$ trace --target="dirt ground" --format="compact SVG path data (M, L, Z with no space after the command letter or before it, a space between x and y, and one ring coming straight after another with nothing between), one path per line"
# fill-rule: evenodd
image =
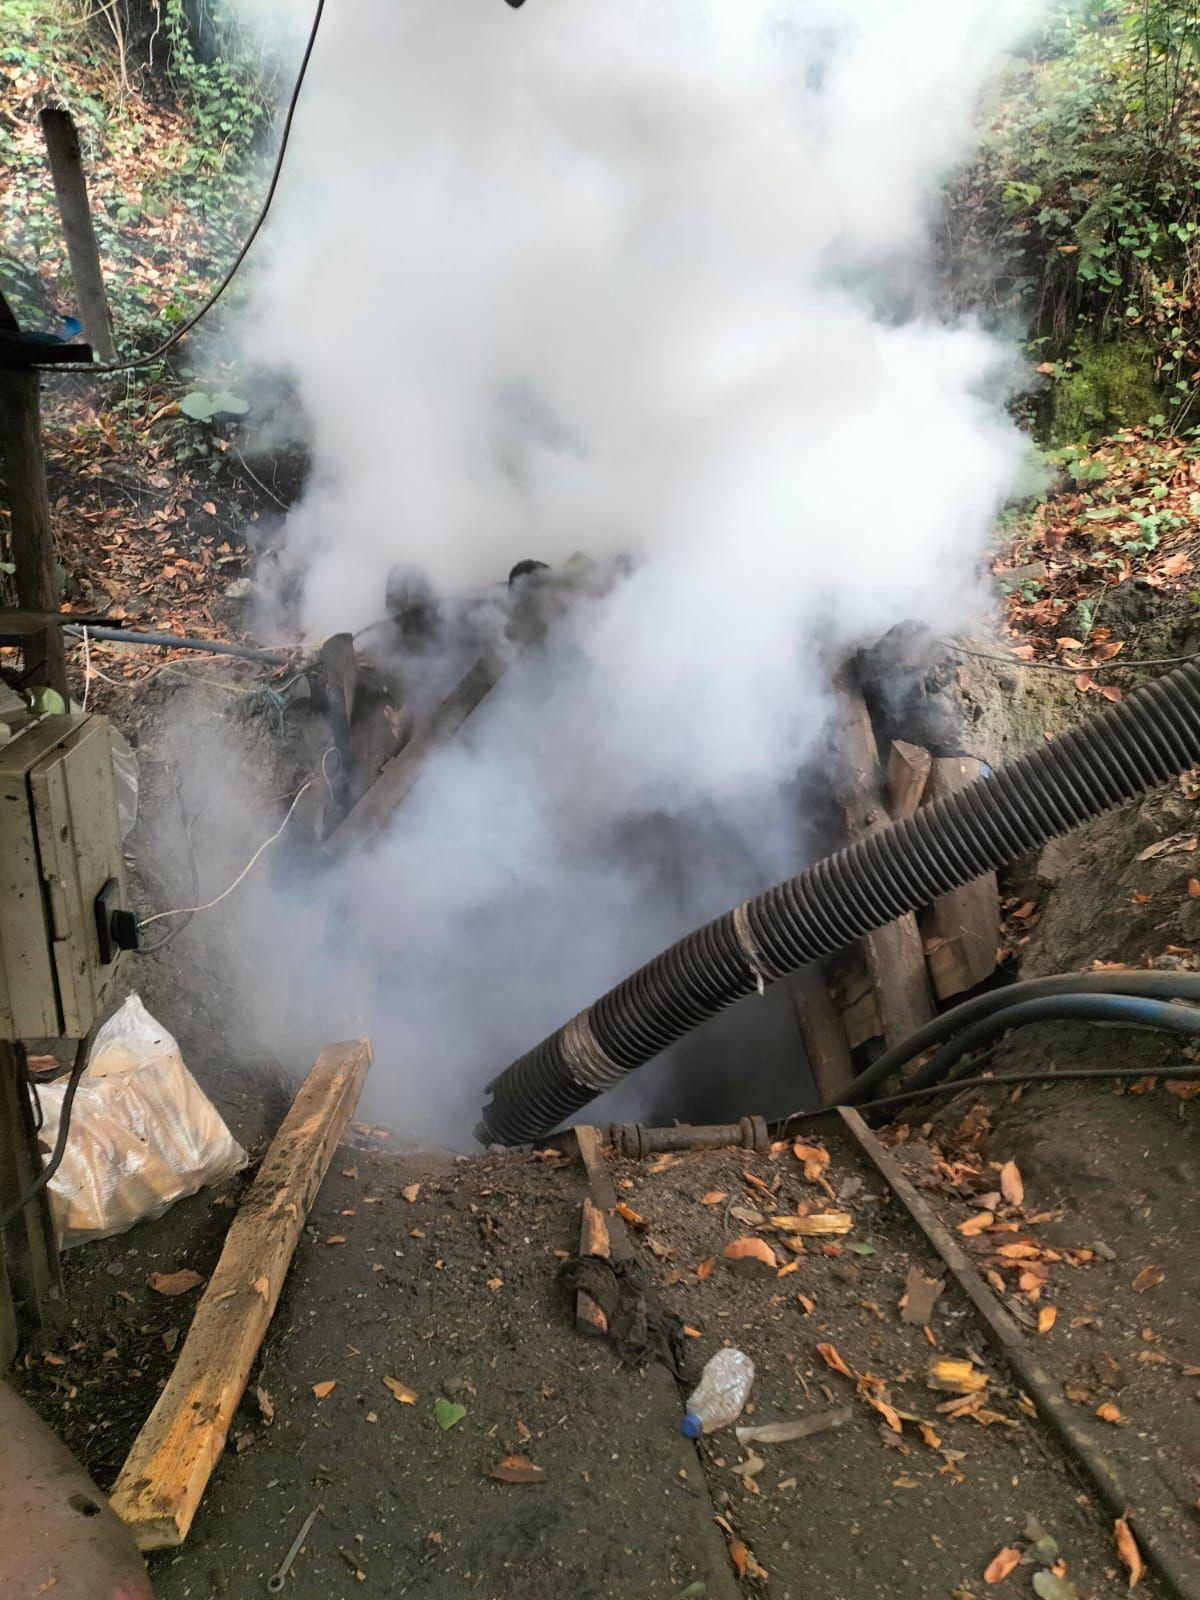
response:
M1066 1575L1053 1600L1124 1593L1109 1516L1025 1403L952 1284L936 1303L928 1336L898 1315L909 1267L938 1272L919 1235L850 1145L830 1144L829 1187L853 1220L849 1234L778 1258L785 1275L743 1276L721 1262L727 1241L757 1229L734 1212L795 1211L816 1193L786 1147L772 1159L727 1151L613 1168L623 1200L646 1220L637 1251L666 1305L696 1331L682 1378L655 1362L641 1373L577 1330L557 1269L578 1244L584 1174L578 1163L517 1155L468 1158L405 1148L404 1131L362 1126L338 1152L308 1223L249 1389L186 1546L150 1563L159 1600L260 1594L308 1512L321 1508L287 1591L302 1600L349 1596L618 1597L773 1595L784 1600L943 1595L953 1600L1034 1593L1036 1540L1052 1538ZM1112 1404L1111 1449L1153 1461L1173 1527L1197 1541L1200 1266L1188 1241L1196 1181L1196 1106L1168 1094L1064 1085L999 1105L971 1160L994 1188L990 1162L1016 1161L1049 1277L1037 1301L1007 1286L1026 1327L1051 1303L1057 1314L1038 1351L1084 1413ZM188 1266L207 1276L252 1169L220 1192L201 1194L124 1236L65 1255L69 1325L29 1350L13 1379L107 1489L170 1371L196 1297L165 1299L146 1286L147 1273ZM1030 897L1023 974L1103 960L1193 966L1194 799L1182 787L1104 820L1015 872L1006 890ZM129 982L178 1037L189 1065L254 1159L260 1158L294 1091L296 1068L261 1009L247 1005L236 950L215 919L194 918L129 969ZM249 854L235 818L177 790L177 768L160 736L180 695L222 729L231 715L221 694L166 678L113 706L142 754L143 815L128 845L143 905L191 904L190 855L222 882ZM704 1360L727 1341L748 1350L759 1371L748 1424L851 1407L846 1425L790 1444L741 1448L729 1431L693 1447L678 1432L685 1394ZM1178 1042L1092 1030L1037 1029L1012 1038L994 1060L1001 1069L1127 1062L1131 1074L1180 1059ZM320 727L281 740L269 715L239 703L234 719L263 797L291 794L320 752ZM966 1114L960 1102L894 1148L955 1228L981 1190L931 1183L929 1144ZM967 1357L987 1380L987 1422L938 1410L956 1397L928 1387L930 1360ZM510 1453L527 1455L546 1475L537 1485L499 1483L488 1472ZM992 737L1003 700L976 689L981 737ZM1014 1572L993 1587L982 1575L1002 1548L1021 1554ZM452 1428L438 1426L439 1399L466 1408ZM416 1393L412 1405L393 1398L386 1377ZM1028 714L1043 715L1052 698L1038 690Z
M1027 1550L1030 1517L1055 1541L1078 1596L1117 1595L1125 1586L1113 1554L1110 1521L1024 1403L951 1285L936 1303L930 1336L900 1320L897 1307L911 1265L934 1277L938 1264L856 1152L832 1142L828 1182L854 1220L850 1234L779 1258L795 1270L748 1278L721 1261L726 1242L749 1231L746 1214L794 1210L814 1193L786 1145L774 1159L727 1151L612 1165L622 1198L648 1225L637 1248L666 1302L696 1333L680 1383L659 1363L634 1371L607 1345L579 1334L557 1276L561 1257L576 1250L584 1173L577 1161L517 1154L473 1159L398 1154L365 1127L339 1150L303 1238L254 1377L185 1548L151 1559L159 1600L260 1593L308 1511L322 1507L288 1590L302 1600L331 1596L622 1596L774 1594L787 1599L987 1594L982 1572L1003 1547ZM159 1297L144 1282L149 1270L212 1269L229 1216L228 1197L200 1196L131 1234L66 1255L72 1326L17 1374L20 1386L104 1486L110 1482L167 1372L192 1301ZM678 1433L684 1395L702 1362L725 1342L747 1349L758 1368L748 1425L850 1406L847 1425L796 1443L742 1449L727 1430L694 1447ZM938 1355L969 1358L986 1378L990 1424L943 1415L956 1398L929 1388L926 1369ZM547 1476L534 1486L495 1482L488 1471L512 1452L529 1457ZM823 1345L905 1419L898 1434L856 1384L826 1362ZM1027 1593L1038 1564L1030 1557L996 1593ZM1161 1313L1154 1318L1173 1360L1186 1339ZM441 1398L465 1408L461 1421L443 1431L433 1409ZM747 1573L738 1581L726 1543L745 1542ZM1091 1349L1062 1331L1063 1348L1075 1364ZM387 1377L416 1393L411 1405L392 1398ZM1151 1420L1129 1393L1121 1401L1143 1426Z
M1014 1161L1026 1190L1020 1238L1034 1241L1029 1263L1044 1280L1022 1293L1015 1270L995 1253L1008 1236L989 1229L962 1240L984 1269L1000 1270L1005 1302L1024 1326L1035 1330L1041 1308L1053 1308L1053 1326L1038 1342L1038 1353L1081 1416L1101 1419L1111 1455L1149 1462L1164 1491L1161 1514L1191 1542L1200 1541L1200 1261L1196 1253L1193 1209L1198 1177L1198 1111L1190 1083L1177 1084L1175 1095L1152 1079L1132 1077L1112 1093L1084 1084L1028 1087L1014 1102L1011 1088L965 1097L920 1126L906 1129L893 1151L951 1228L979 1215L978 1194L995 1189L997 1166ZM998 1064L999 1072L1112 1064L1112 1047L1058 1025L1029 1031L1017 1050L1011 1040ZM960 1147L955 1134L974 1105L986 1105L991 1115L975 1158L981 1175L951 1173L931 1157L930 1145L952 1152ZM1138 1066L1169 1066L1179 1055L1176 1041L1157 1040L1138 1047Z

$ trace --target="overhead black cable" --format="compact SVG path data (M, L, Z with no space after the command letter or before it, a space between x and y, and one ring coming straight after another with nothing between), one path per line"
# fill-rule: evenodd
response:
M156 363L215 306L229 286L249 252L265 221L278 186L300 93L316 41L326 1L317 0L313 21L289 102L277 154L265 197L248 235L233 262L216 288L201 307L176 328L162 344L147 354L121 362L83 365L57 364L37 369L55 372L81 372L104 374L137 369Z

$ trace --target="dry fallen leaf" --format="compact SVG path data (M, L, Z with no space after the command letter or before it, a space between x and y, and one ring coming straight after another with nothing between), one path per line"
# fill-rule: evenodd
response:
M1165 1270L1156 1266L1147 1266L1138 1273L1132 1282L1131 1286L1134 1291L1141 1293L1163 1282L1166 1275Z
M775 1271L778 1265L778 1260L773 1250L764 1240L751 1236L732 1240L723 1251L724 1258L733 1261L757 1261Z
M155 1292L164 1296L172 1297L184 1294L198 1287L205 1281L203 1276L191 1269L181 1269L172 1273L151 1272L146 1279L147 1285Z
M1023 1204L1024 1196L1023 1181L1015 1161L1009 1160L1002 1166L999 1177L1000 1188L1004 1199L1012 1206L1019 1206Z
M389 1391L398 1402L408 1405L414 1405L419 1399L418 1393L395 1378L390 1376L384 1376L382 1381Z
M815 1303L810 1297L803 1293L797 1293L797 1299L806 1314L810 1315L814 1313L816 1308Z
M401 1189L401 1196L409 1203L415 1203L419 1195L421 1187L420 1183L414 1183Z
M993 1227L994 1218L990 1211L982 1211L969 1217L957 1225L957 1231L964 1236L974 1236Z
M1185 1080L1166 1080L1163 1087L1167 1093L1182 1101L1189 1101L1200 1096L1200 1078Z
M1110 1402L1105 1402L1097 1407L1094 1414L1100 1419L1112 1424L1118 1424L1122 1419L1122 1415L1118 1407Z
M322 1400L328 1396L337 1385L337 1380L326 1380L315 1384L311 1386L313 1395L319 1400Z
M1117 1550L1120 1559L1129 1571L1129 1588L1135 1587L1143 1575L1144 1565L1137 1543L1125 1518L1120 1518L1115 1522L1114 1533Z
M933 1425L925 1421L921 1421L918 1425L923 1442L931 1449L938 1450L941 1445L941 1439Z
M811 1182L817 1182L821 1177L831 1161L828 1152L821 1147L796 1142L792 1147L795 1158L802 1163L805 1179Z
M1049 1305L1041 1306L1038 1314L1037 1327L1039 1333L1047 1333L1053 1328L1057 1315L1056 1307Z
M510 1455L503 1458L489 1469L488 1475L495 1480L510 1484L540 1484L546 1480L546 1471L522 1455Z
M708 1206L716 1205L725 1201L728 1197L727 1192L716 1190L711 1190L701 1197L700 1204Z
M989 1584L996 1584L1004 1580L1019 1564L1022 1552L1013 1547L1003 1547L988 1565L983 1575L984 1581Z
M728 1543L729 1555L738 1579L745 1577L747 1561L747 1548L744 1542L738 1539L730 1539Z
M859 1391L862 1396L884 1419L888 1427L896 1434L901 1434L903 1430L901 1419L895 1408L882 1399L869 1388L860 1382Z
M343 1235L333 1235L326 1238L325 1243L330 1246L344 1244L347 1240L347 1236Z
M793 1260L778 1269L777 1277L782 1277L790 1274L798 1270L800 1264L798 1260Z
M706 1280L711 1276L715 1263L715 1257L708 1257L701 1261L696 1268L696 1277L702 1281Z
M833 1370L849 1378L854 1377L853 1373L843 1360L833 1345L829 1343L819 1343L816 1348L827 1365Z
M623 1201L619 1201L615 1208L616 1212L625 1220L628 1225L636 1230L643 1231L649 1228L649 1223L637 1212Z
M261 1385L255 1387L254 1394L263 1423L268 1426L273 1422L275 1415L274 1405L268 1392Z

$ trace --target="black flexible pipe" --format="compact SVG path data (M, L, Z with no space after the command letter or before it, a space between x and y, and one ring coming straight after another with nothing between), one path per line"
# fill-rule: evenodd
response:
M974 1075L940 1082L919 1090L907 1090L865 1102L858 1110L885 1110L946 1094L954 1095L973 1089L1001 1089L1028 1084L1054 1084L1072 1082L1131 1080L1135 1077L1190 1082L1200 1079L1200 1067L1190 1063L1167 1068L1078 1068L1031 1071L1021 1070L999 1074ZM783 1125L784 1138L793 1124L830 1115L830 1107L820 1107L791 1114Z
M87 636L93 640L168 647L228 656L275 665L287 665L295 660L297 652L263 649L221 640L199 638L159 632L147 632L108 626L88 626L86 630ZM85 630L71 625L63 630L74 637L82 637Z
M1186 1000L1200 1004L1200 973L1124 971L1096 973L1090 972L1065 973L1016 983L975 997L941 1014L880 1056L856 1078L841 1102L856 1105L866 1099L872 1090L913 1059L980 1020L1025 1001L1058 995L1132 995L1165 1000ZM929 1073L932 1061L912 1078L906 1087L916 1089L942 1075Z
M544 1135L585 1104L728 1004L1006 862L1200 763L1200 667L1190 662L1148 685L1103 715L1000 768L997 772L830 856L678 941L515 1062L490 1084L491 1097L477 1131L482 1141L518 1144Z
M915 1093L941 1082L964 1056L984 1047L1010 1029L1038 1022L1072 1020L1147 1028L1200 1037L1200 1008L1181 1002L1126 995L1069 994L1029 1000L995 1011L971 1024L942 1048L904 1087Z

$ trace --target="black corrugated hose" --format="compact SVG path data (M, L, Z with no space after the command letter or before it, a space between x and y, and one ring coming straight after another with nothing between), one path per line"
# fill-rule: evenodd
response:
M1098 718L1006 764L987 777L838 852L700 928L656 957L507 1068L489 1086L491 1096L476 1134L484 1143L518 1144L542 1137L599 1094L729 1004L913 910L1200 763L1200 666L1190 662L1149 684Z

